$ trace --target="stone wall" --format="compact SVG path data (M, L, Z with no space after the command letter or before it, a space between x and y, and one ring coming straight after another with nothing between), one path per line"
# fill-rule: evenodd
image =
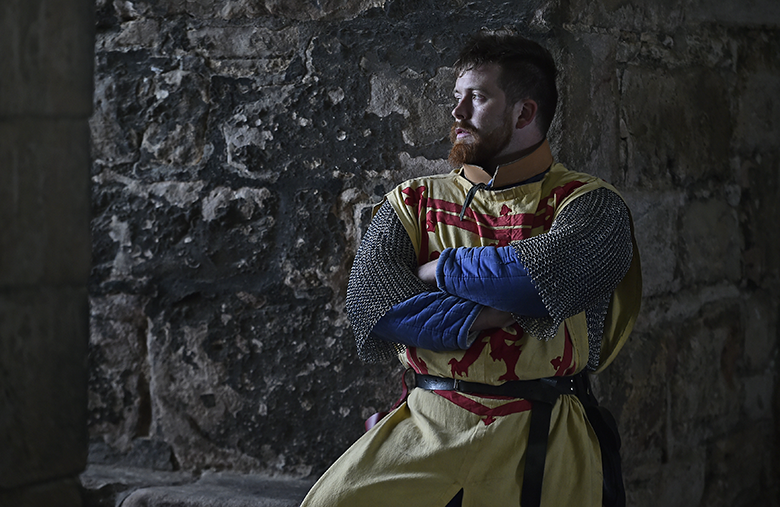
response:
M466 36L480 27L511 26L550 47L562 67L562 103L551 136L557 158L569 166L599 175L622 189L634 213L645 278L643 311L624 354L597 380L603 402L615 412L622 430L629 505L777 505L777 367L780 264L777 257L780 154L780 10L773 0L760 0L738 8L724 0L466 2L362 1L103 1L98 2L92 173L93 265L90 282L91 312L89 419L92 461L184 470L227 469L299 476L318 475L362 432L362 419L392 404L399 391L399 368L394 365L364 365L357 360L343 305L349 266L373 203L400 181L415 174L445 171L454 57Z
M88 119L92 111L92 86L94 43L94 3L87 0L50 1L6 0L0 6L0 205L0 399L0 505L19 507L49 505L68 507L82 505L77 475L85 468L87 457L87 390L88 304L87 283L90 269L89 190L90 149Z

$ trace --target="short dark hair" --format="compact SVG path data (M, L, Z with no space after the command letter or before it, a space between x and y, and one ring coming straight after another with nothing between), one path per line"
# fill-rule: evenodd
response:
M486 64L499 64L501 71L498 85L505 93L510 104L528 98L537 102L537 123L542 135L546 135L554 116L558 98L556 82L557 71L555 63L550 53L539 44L508 30L482 30L473 36L461 51L454 67L458 74Z

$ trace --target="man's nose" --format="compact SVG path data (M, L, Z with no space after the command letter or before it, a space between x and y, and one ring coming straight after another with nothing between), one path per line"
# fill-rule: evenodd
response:
M452 111L452 115L455 119L460 120L466 119L470 113L470 109L467 103L467 98L464 97L463 99L459 100L455 107Z

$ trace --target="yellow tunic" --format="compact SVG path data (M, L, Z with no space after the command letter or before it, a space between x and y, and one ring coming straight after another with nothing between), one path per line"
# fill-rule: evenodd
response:
M523 399L487 398L446 391L429 392L416 388L400 407L357 441L321 478L304 501L304 506L444 506L459 490L464 489L463 506L519 505L532 402ZM469 165L453 173L406 181L387 196L412 241L420 264L438 257L446 247L501 246L548 231L557 213L574 199L594 189L609 186L598 178L569 171L555 163L543 180L502 190L478 191L462 222L458 216L470 188L481 170ZM403 363L420 373L497 385L507 381L576 374L587 365L589 349L585 313L566 319L555 337L545 342L525 333L519 325L483 331L468 350L438 352L410 347L399 356ZM543 507L601 506L602 484L601 455L597 439L586 419L583 407L575 396L561 396L553 408L542 492ZM610 362L629 334L639 307L639 260L635 250L635 258L627 276L615 292L606 323L602 354L602 367ZM496 172L495 180L536 165L550 167L549 147L546 143L532 155Z

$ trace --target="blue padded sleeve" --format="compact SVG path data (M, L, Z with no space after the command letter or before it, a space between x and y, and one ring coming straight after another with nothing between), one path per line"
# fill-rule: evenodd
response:
M468 248L447 248L441 254L437 267L436 279L439 288L449 294L470 300L480 304L519 315L534 317L545 317L549 314L525 267L519 259L515 249L510 246L500 247L489 246Z
M381 317L372 330L372 334L383 339L434 351L441 351L465 349L469 347L468 336L472 323L483 307L474 302L438 291L419 294L395 305Z

